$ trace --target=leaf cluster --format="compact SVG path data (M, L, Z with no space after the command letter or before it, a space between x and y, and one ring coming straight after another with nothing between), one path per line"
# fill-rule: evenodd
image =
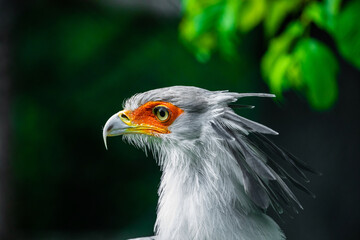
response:
M311 36L310 28L315 26L325 32L332 37L341 56L360 70L360 8L360 1L356 0L350 1L342 7L341 0L324 0L320 1L308 0L183 0L183 17L180 27L180 36L185 45L193 52L198 60L202 62L209 60L212 54L217 51L228 60L238 55L237 47L240 43L241 37L253 30L257 25L262 25L265 35L269 41L268 47L261 61L261 68L262 74L271 91L281 99L283 92L293 89L303 94L314 109L321 110L329 109L335 103L338 93L336 77L339 70L338 61L333 52L326 44Z

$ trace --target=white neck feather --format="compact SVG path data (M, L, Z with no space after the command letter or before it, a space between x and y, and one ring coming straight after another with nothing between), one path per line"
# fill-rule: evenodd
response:
M159 193L158 214L155 226L155 230L159 240L229 240L233 239L246 240L255 239L259 240L284 239L284 236L276 223L252 204L244 192L241 180L242 176L235 160L228 156L217 139L206 139L206 141L200 141L163 146L160 150L159 163L163 171Z

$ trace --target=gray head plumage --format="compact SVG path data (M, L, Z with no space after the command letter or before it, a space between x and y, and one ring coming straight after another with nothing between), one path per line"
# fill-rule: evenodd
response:
M184 110L184 115L179 117L173 124L171 127L172 132L180 140L187 140L199 138L204 126L212 121L217 119L227 111L232 111L227 104L237 101L241 97L255 96L260 97L274 97L273 94L254 93L256 94L243 93L243 94L226 91L209 91L205 89L189 86L172 86L174 87L169 87L151 90L146 92L137 94L125 101L124 105L124 109L134 110L146 103L152 101L160 101L169 102ZM276 132L266 127L259 124L254 123L252 124L258 131L262 132L266 129L265 133L276 134ZM249 121L247 122L251 125Z

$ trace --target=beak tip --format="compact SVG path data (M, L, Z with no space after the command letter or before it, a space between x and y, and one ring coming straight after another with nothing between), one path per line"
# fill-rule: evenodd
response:
M106 150L108 150L107 141L107 137L110 136L115 136L122 135L128 127L128 125L124 123L122 119L119 118L119 113L116 113L108 119L103 128L103 133L102 131L103 139Z
M104 127L103 134L103 139L106 151L107 149L108 151L107 140L107 131Z

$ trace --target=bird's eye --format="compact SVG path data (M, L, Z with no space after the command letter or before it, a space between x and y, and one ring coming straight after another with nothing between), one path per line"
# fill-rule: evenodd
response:
M157 117L159 121L164 122L168 120L169 118L169 111L167 107L163 106L156 106L153 110L154 115Z

